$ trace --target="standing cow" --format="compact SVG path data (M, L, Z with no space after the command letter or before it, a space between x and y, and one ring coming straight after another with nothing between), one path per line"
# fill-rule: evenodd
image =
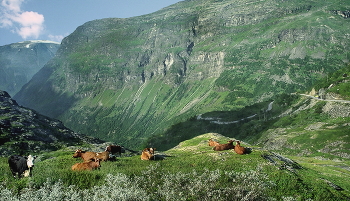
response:
M10 156L8 160L9 166L14 177L15 177L15 179L17 174L19 179L20 178L23 176L26 177L30 176L30 172L34 165L34 157L31 155L30 154L27 158L26 156L25 156L14 155Z
M106 147L105 151L110 152L113 156L115 153L119 153L118 154L120 157L122 152L122 147L118 145L110 145Z

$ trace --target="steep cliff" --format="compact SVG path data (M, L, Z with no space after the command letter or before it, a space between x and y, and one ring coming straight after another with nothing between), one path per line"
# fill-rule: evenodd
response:
M49 60L53 58L60 45L60 44L55 42L49 41L26 41L24 42L14 43L0 47L0 89L8 92L12 96L16 94L21 88L25 84L31 79L33 75L39 71L47 62Z
M313 82L327 73L343 67L349 60L348 50L350 45L349 20L346 14L350 8L350 3L334 0L325 2L292 0L284 1L270 0L260 1L238 0L188 0L170 6L152 14L125 19L110 18L87 22L63 40L55 58L50 61L14 98L21 104L35 109L48 116L59 118L67 125L77 131L108 140L120 141L129 146L138 146L149 136L162 133L176 123L204 112L219 110L232 110L271 98L274 94L293 92L307 89Z

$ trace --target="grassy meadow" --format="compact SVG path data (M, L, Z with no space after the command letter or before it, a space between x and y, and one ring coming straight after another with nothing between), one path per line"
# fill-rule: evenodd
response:
M231 139L216 133L207 133L182 142L175 147L163 152L157 152L158 159L164 158L163 160L149 161L140 161L140 155L129 156L123 155L115 161L102 162L100 170L88 171L71 171L71 166L82 159L71 158L75 150L63 150L39 154L30 178L14 179L7 164L7 158L0 158L1 200L95 200L99 199L110 200L258 200L342 200L350 198L349 170L345 170L340 166L350 165L348 161L337 162L338 167L328 166L326 161L311 159L304 157L294 157L287 159L278 155L255 146L251 146L243 142L242 145L249 148L251 152L245 155L238 155L232 150L216 152L206 143L209 138L217 139L221 144ZM336 190L334 185L338 185L340 189Z

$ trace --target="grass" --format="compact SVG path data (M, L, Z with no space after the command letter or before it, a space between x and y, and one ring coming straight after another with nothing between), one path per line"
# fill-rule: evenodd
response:
M316 172L322 172L323 176L327 178L328 179L337 181L337 183L347 189L350 189L350 182L347 181L343 179L341 179L342 176L347 177L349 172L347 169L349 169L350 165L350 161L344 160L327 160L308 157L304 157L288 156L290 158L297 161L300 164L306 168L314 170Z
M99 170L83 172L75 172L69 169L73 164L81 161L81 159L72 158L73 151L63 150L41 154L37 159L32 178L13 179L5 158L0 158L0 178L2 182L0 188L3 199L18 198L26 198L34 201L45 196L66 200L75 198L93 200L103 198L127 200L175 200L179 199L186 200L241 200L245 198L252 200L286 200L294 198L298 200L339 200L347 196L349 199L349 171L340 167L349 165L349 161L337 162L325 161L304 157L290 156L293 161L298 161L302 168L289 170L290 166L285 166L283 160L273 164L260 156L272 153L255 146L250 146L243 141L242 145L252 149L251 154L239 155L230 150L215 152L207 143L208 138L213 138L224 144L229 138L219 134L207 133L182 142L177 146L164 152L157 153L168 156L163 160L151 161L141 161L139 155L129 157L123 156L114 161L103 162ZM342 187L343 191L338 191L329 186L329 181ZM103 191L103 195L96 193Z

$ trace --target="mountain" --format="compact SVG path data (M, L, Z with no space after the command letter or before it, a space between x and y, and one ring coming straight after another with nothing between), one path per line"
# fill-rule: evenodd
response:
M64 126L61 121L44 116L30 109L19 106L6 91L0 91L0 156L7 156L14 154L42 153L44 151L53 151L69 146L75 146L94 143L102 143L103 141L80 134L76 133Z
M71 34L63 40L56 56L45 65L13 98L21 105L32 108L45 115L59 119L66 125L76 131L110 141L121 142L129 147L139 147L151 136L161 136L174 125L193 118L200 114L218 111L235 111L256 103L267 101L277 94L308 90L317 80L345 66L349 61L349 18L350 2L335 0L325 2L292 0L281 1L273 0L258 1L240 0L186 0L170 6L151 14L125 19L112 18L90 21L80 26ZM181 136L189 135L185 129Z
M182 200L350 200L350 152L350 126L350 98L348 89L350 85L350 64L318 81L308 95L298 93L277 95L271 100L250 105L235 111L216 111L202 114L173 126L162 136L154 136L148 143L157 150L154 162L140 160L140 153L122 154L114 161L104 162L98 171L76 172L71 170L71 166L82 160L71 158L77 145L85 150L101 150L101 144L92 143L93 139L83 146L74 139L69 140L73 146L67 147L65 139L69 139L66 134L58 133L56 143L60 143L62 149L55 151L47 150L46 147L53 148L52 143L47 147L37 146L29 152L38 154L31 179L14 179L6 162L8 158L0 156L0 180L6 181L0 188L3 200L18 200L22 198L48 199L53 200L59 198L66 200L73 199L89 200L93 197L106 198L118 200L178 200L180 195ZM60 131L66 130L59 121L50 119L32 111L18 106L6 92L0 92L0 116L1 137L1 143L9 128L14 131L12 135L18 135L18 131L29 130L20 135L27 140L35 135L31 131L42 130L39 134L42 144L47 144L47 138L54 139L51 135L42 138L42 133L53 133L58 126ZM234 150L215 151L208 144L208 139L213 139L221 143L231 140L240 140L242 145L247 149L247 153L243 155L236 154ZM13 138L6 143L11 148L18 143L18 138ZM27 146L33 148L36 142L29 141ZM6 148L0 150L4 155L8 154ZM101 190L111 193L100 194ZM235 138L226 136L232 134ZM28 121L32 121L29 126Z
M21 88L25 84L31 79L33 75L39 71L47 62L49 60L54 56L60 45L60 44L55 42L49 41L27 41L0 46L0 89L8 92L12 96L16 94Z

